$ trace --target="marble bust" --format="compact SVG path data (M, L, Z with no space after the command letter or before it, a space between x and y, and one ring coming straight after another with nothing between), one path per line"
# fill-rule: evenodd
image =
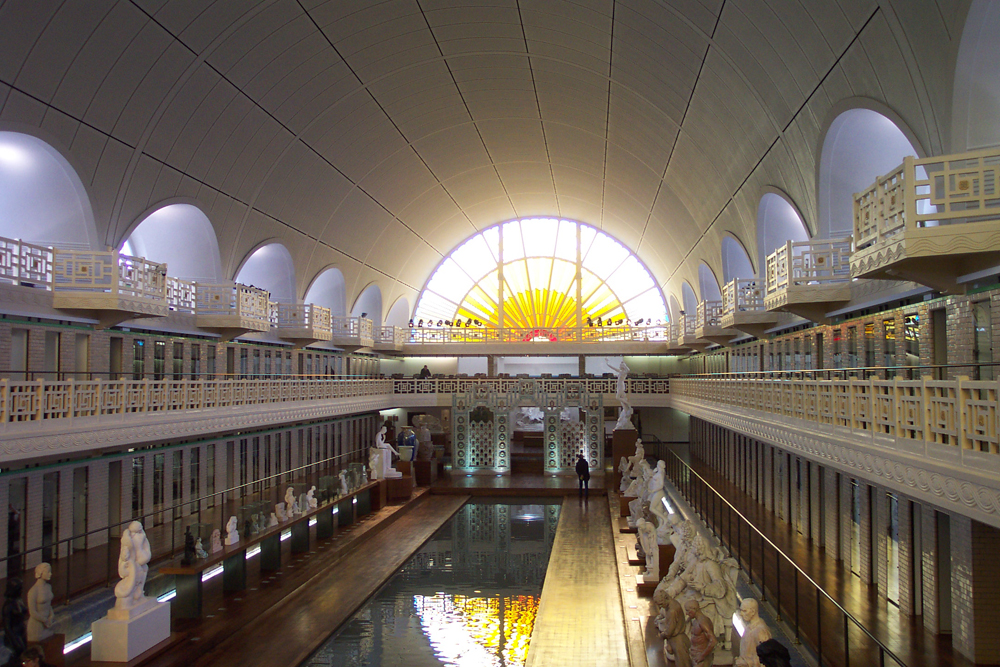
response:
M214 529L211 535L211 553L221 552L223 548L221 538L221 534L219 529Z
M29 591L27 597L27 602L29 617L27 624L27 641L32 642L40 642L53 635L51 628L55 617L52 605L53 594L50 582L52 575L51 566L47 563L41 563L35 567L36 582Z
M756 600L751 598L746 598L740 603L739 614L744 624L744 630L740 643L740 652L734 663L735 667L762 667L756 650L758 645L772 638L771 632L764 621L760 617L758 611L758 604Z
M238 523L235 516L231 516L230 520L227 523L226 528L227 534L225 540L225 546L232 546L238 544L240 537L237 528Z

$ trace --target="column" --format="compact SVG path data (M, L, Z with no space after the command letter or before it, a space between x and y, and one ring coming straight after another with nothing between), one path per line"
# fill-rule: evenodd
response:
M191 454L192 448L184 448L182 451L181 502L183 503L180 509L180 516L185 517L191 514L191 467L193 458ZM201 459L199 458L199 464Z
M923 505L921 515L921 521L922 543L920 549L922 580L923 622L925 629L936 634L939 630L939 600L937 592L937 526L936 511L932 506Z
M105 526L108 520L109 492L109 460L92 460L88 465L87 521L88 531ZM87 548L107 544L108 532L104 530L87 535Z
M979 664L1000 664L1000 634L996 630L1000 621L1000 562L996 559L1000 549L1000 530L965 517L953 516L951 521L952 551L953 645L958 652Z
M876 583L877 574L876 565L872 560L875 550L872 540L873 534L873 510L871 497L874 492L874 488L858 479L860 490L860 574L862 582L868 584Z
M828 467L820 466L821 472L823 477L822 494L820 494L820 501L824 510L824 520L821 528L824 532L823 545L827 554L835 560L842 560L839 545L840 525L842 513L836 472Z
M915 551L912 520L913 512L911 500L900 495L898 499L899 523L899 547L898 551L899 583L899 607L901 612L908 615L913 615L920 612L914 609L914 583L913 579L914 567L914 556L919 555L919 551ZM896 324L901 327L901 322ZM898 327L896 331L902 331Z
M25 570L31 569L42 562L40 547L42 540L43 472L38 471L27 474L27 484L25 518L26 544Z
M58 514L56 539L58 544L56 551L57 557L61 558L67 556L69 552L69 542L63 541L73 536L74 532L73 519L74 491L74 467L66 466L58 470L58 494L57 499L58 505L56 510Z
M839 513L840 523L840 560L844 561L846 567L850 569L851 560L852 556L851 551L852 519L851 514L852 500L852 490L851 479L846 475L840 474L840 487L839 491L840 495Z

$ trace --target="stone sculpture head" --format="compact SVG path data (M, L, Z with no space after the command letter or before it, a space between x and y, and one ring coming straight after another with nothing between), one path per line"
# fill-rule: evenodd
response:
M671 599L667 592L665 587L659 586L654 590L653 601L655 606L660 609L664 608Z
M756 600L751 598L744 598L740 605L739 613L744 623L748 624L758 617L758 604Z
M227 532L231 533L236 531L238 523L236 516L231 516L226 526Z
M35 567L35 579L41 579L47 581L51 580L52 574L52 569L50 564L46 563L41 563Z
M688 618L695 618L701 610L699 602L693 599L689 599L684 605L684 610Z

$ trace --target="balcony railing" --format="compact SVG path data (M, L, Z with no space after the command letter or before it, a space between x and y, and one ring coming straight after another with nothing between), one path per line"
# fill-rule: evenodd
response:
M53 282L53 258L51 248L32 244L16 239L0 238L0 281L22 286L37 287L51 290Z
M166 280L166 290L167 302L170 310L194 314L197 307L197 286L195 282L168 276Z
M722 301L703 301L698 304L696 311L695 329L714 328L721 327L720 320L722 313Z
M166 265L122 254L117 251L80 251L54 249L53 254L53 281L54 291L60 293L105 294L134 299L166 302Z
M729 315L738 312L762 312L766 311L764 300L764 290L759 287L757 278L739 278L731 281L723 286L722 297L722 309L723 315Z
M408 335L408 330L404 328L390 325L385 325L379 328L379 335L376 343L392 349L398 350L406 343Z
M909 156L895 170L880 178L867 190L855 196L854 213L854 239L858 250L893 239L904 232L935 227L997 220L1000 216L1000 151L989 150L920 159Z
M664 325L649 327L623 326L599 326L585 327L503 327L499 328L481 327L434 327L422 328L416 327L408 329L408 344L541 343L592 343L615 342L666 342L668 338L668 327Z
M226 284L197 284L196 302L198 325L213 328L228 327L257 331L268 331L271 327L269 293L264 290L236 283Z
M837 425L871 436L894 438L900 443L911 442L910 450L916 449L925 455L931 446L946 445L959 449L1000 454L1000 412L998 408L999 382L992 380L869 379L852 378L839 380L801 379L764 380L736 375L715 378L697 377L675 377L670 381L673 395L799 419L812 423L818 431Z
M315 340L330 340L332 336L332 326L330 309L312 304L290 304L283 303L277 304L277 327L280 337L290 337L311 338Z
M781 290L797 287L835 283L850 282L850 262L852 239L848 238L795 242L789 241L766 258L766 294L770 296Z
M489 377L448 377L421 379L417 378L393 379L393 394L398 395L444 394L463 393L478 387L486 387L492 392L505 393L518 390L525 378ZM613 378L526 378L540 384L535 393L560 393L570 390L595 394L615 394L617 380ZM626 392L631 395L668 395L670 390L670 380L664 376L654 378L627 378Z

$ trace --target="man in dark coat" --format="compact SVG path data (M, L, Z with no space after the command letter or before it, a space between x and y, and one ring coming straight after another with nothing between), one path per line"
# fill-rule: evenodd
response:
M581 496L589 495L589 478L590 480L589 464L582 453L578 455L575 470L579 479L579 492Z

